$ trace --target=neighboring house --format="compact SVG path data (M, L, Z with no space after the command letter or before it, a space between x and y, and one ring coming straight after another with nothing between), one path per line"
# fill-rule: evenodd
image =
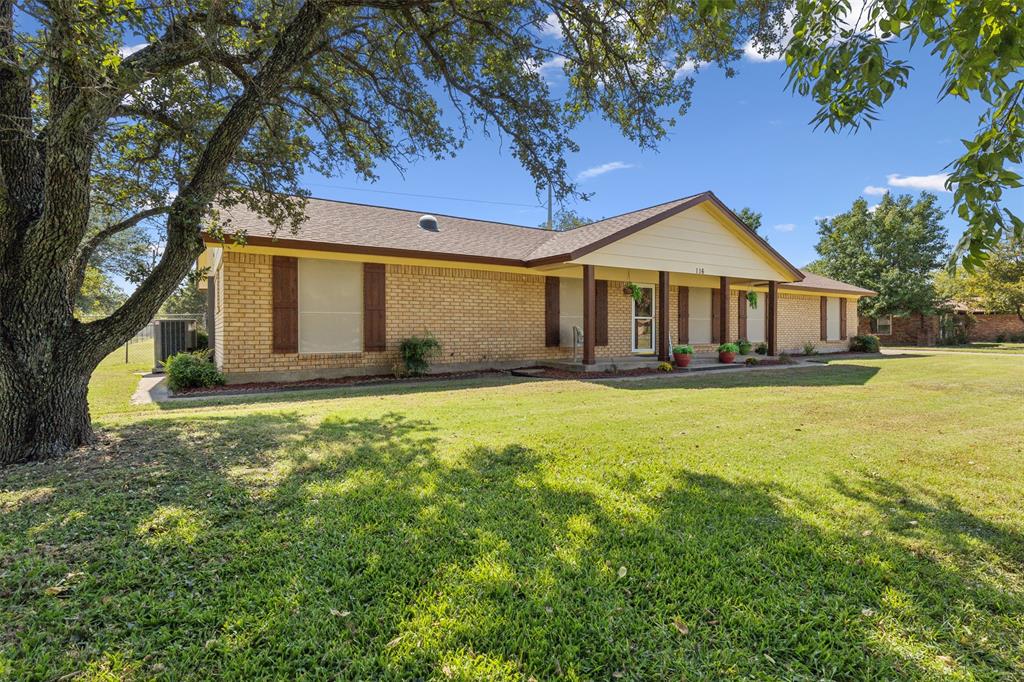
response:
M671 343L690 343L699 351L712 351L720 341L765 341L771 351L800 352L808 341L824 352L844 351L857 324L857 299L874 292L797 270L709 192L610 218L563 233L443 215L432 221L412 211L315 199L308 200L307 219L296 234L277 235L267 220L239 207L226 212L233 230L246 231L246 245L223 244L209 236L200 264L208 267L215 361L230 381L279 380L390 372L397 362L400 341L414 335L433 334L443 346L435 367L439 370L487 367L507 368L573 358L574 327L584 332L579 354L585 366L604 358L644 355L668 359ZM623 291L628 282L643 287L639 303ZM747 291L757 292L756 308L747 298Z
M883 315L872 318L861 316L858 322L859 334L876 334L882 345L897 346L901 345L930 346L942 342L943 317L947 318L947 328L961 328L967 342L986 342L1024 339L1024 322L1016 314L989 313L972 304L950 302L946 304L948 312L943 315Z

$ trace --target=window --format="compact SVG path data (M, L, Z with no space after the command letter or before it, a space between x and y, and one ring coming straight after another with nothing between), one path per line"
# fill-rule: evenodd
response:
M840 316L840 312L841 306L839 298L829 297L827 301L827 340L832 341L839 340L841 335Z
M881 336L891 335L892 331L892 319L891 315L880 315L875 318L875 334Z
M583 329L583 279L561 277L559 285L559 313L560 347L573 347L573 326Z
M362 320L363 298L362 283L363 265L359 263L312 259L298 259L298 301L299 353L327 353L360 352L362 348Z

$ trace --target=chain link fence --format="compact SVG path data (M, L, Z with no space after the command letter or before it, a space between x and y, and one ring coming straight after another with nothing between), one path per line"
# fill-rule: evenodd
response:
M150 321L143 329L121 347L110 354L104 362L108 364L122 364L136 366L140 368L152 368L155 360L154 351L154 336L155 328L154 321ZM165 320L192 320L196 322L197 333L206 335L205 312L196 313L170 314L159 315L156 319ZM99 319L103 316L83 316L79 318L84 322Z

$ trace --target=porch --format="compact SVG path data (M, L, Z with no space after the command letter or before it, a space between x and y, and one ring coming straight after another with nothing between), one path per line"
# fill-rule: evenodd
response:
M584 364L581 358L574 359L552 360L537 363L538 366L577 372L617 372L644 369L655 369L662 361L656 355L638 354L625 356L603 357L597 358L592 364ZM699 352L693 354L690 364L685 370L679 368L675 371L704 371L726 369L735 365L742 365L748 357L764 358L766 356L743 356L737 355L735 362L726 364L719 361L717 352Z

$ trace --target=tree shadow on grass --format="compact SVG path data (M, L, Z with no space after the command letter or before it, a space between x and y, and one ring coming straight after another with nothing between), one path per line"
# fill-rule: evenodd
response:
M650 486L633 473L579 467L512 442L495 447L453 445L429 423L394 414L368 419L327 418L315 425L289 414L146 420L121 428L101 467L79 459L17 471L11 489L48 485L62 491L44 504L20 503L2 521L5 629L0 644L0 668L19 678L54 677L73 672L179 677L485 678L656 679L743 677L785 679L925 677L947 672L980 677L1010 677L1022 662L1019 626L1024 608L1015 575L994 575L969 560L983 556L970 541L947 548L968 561L954 566L908 550L901 538L847 536L789 510L794 492L682 471L664 485ZM958 510L954 523L989 529L987 542L1012 559L1020 545L1020 536ZM888 504L896 489L878 486L839 489L865 508ZM928 505L920 492L900 491L910 505Z

